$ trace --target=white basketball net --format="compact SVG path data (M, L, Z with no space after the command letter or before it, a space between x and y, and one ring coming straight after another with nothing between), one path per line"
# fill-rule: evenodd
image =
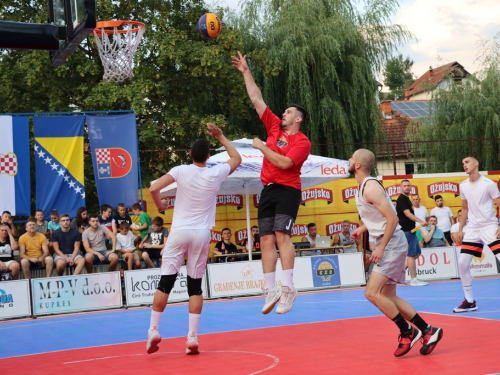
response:
M103 79L108 82L121 82L129 78L134 77L133 70L133 59L146 27L128 24L124 24L125 30L119 27L113 27L113 33L108 35L105 30L105 28L101 28L99 34L94 29L94 36L98 47L99 53L104 69Z

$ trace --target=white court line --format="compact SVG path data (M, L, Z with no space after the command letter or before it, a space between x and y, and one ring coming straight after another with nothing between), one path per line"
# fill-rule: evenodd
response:
M481 317L472 316L468 315L468 313L455 313L451 314L445 313L440 313L423 311L419 311L419 313L423 313L443 316L457 318L461 317L466 318L482 320L493 321L498 322L498 319L485 318ZM477 312L479 311L474 311L469 313L476 314L479 313ZM487 312L491 312L489 311L484 311ZM495 311L490 311L493 312L497 312Z
M261 373L271 369L277 366L280 362L279 358L271 354L265 353L252 352L244 351L224 351L203 351L200 353L233 353L250 354L264 356L273 359L273 363L269 366L263 369L251 373L248 375L253 375ZM112 356L96 358L67 362L63 362L64 365L74 364L87 362L91 362L96 361L130 357L143 356L146 354L131 354L127 355L117 356ZM155 355L178 354L183 353L181 352L162 352Z

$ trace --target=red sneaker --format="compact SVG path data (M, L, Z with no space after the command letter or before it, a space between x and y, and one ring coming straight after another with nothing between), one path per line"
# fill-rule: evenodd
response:
M427 355L431 353L434 349L437 344L441 339L443 335L443 329L435 327L430 327L423 332L422 343L423 345L420 351L421 355Z
M395 357L400 357L404 355L409 352L416 342L420 339L422 335L421 331L412 326L411 332L407 334L400 334L398 338L399 344L397 349L394 353Z

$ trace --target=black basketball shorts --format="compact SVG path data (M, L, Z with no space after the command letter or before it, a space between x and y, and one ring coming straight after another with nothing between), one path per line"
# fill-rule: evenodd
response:
M291 235L300 204L301 200L301 190L278 184L271 184L264 187L260 199L258 209L258 213L259 235L262 236L272 234L276 231L284 232Z

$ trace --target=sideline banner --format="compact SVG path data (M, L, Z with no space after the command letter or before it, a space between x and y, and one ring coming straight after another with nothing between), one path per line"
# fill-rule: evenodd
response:
M29 281L24 279L22 280L17 280L1 282L0 285L0 320L14 318L30 316L31 315L30 302Z
M417 273L417 277L422 280L450 279L459 277L458 268L458 259L456 255L456 249L460 250L460 247L454 248L456 247L451 247L422 248L422 254L416 259ZM410 281L411 279L408 269L406 272L406 281Z
M153 301L154 295L161 277L159 268L145 269L128 271L124 271L124 275L126 296L126 306L152 305ZM169 296L169 303L189 300L187 289L187 271L186 266L182 266L177 277L175 284ZM208 299L208 290L206 276L206 271L202 280L203 298Z
M473 257L470 264L470 269L472 277L478 277L498 275L499 273L496 258L487 245L484 245L482 255L481 257ZM455 248L457 260L457 274L458 272L458 260L460 256L460 247Z
M364 266L363 259L363 255L361 252L355 253L338 254L340 273L341 286L364 285L366 284Z
M89 274L59 277L44 278L32 280L32 286L34 315L39 315L90 310L117 308L122 307L122 292L119 272L106 272L108 273Z

